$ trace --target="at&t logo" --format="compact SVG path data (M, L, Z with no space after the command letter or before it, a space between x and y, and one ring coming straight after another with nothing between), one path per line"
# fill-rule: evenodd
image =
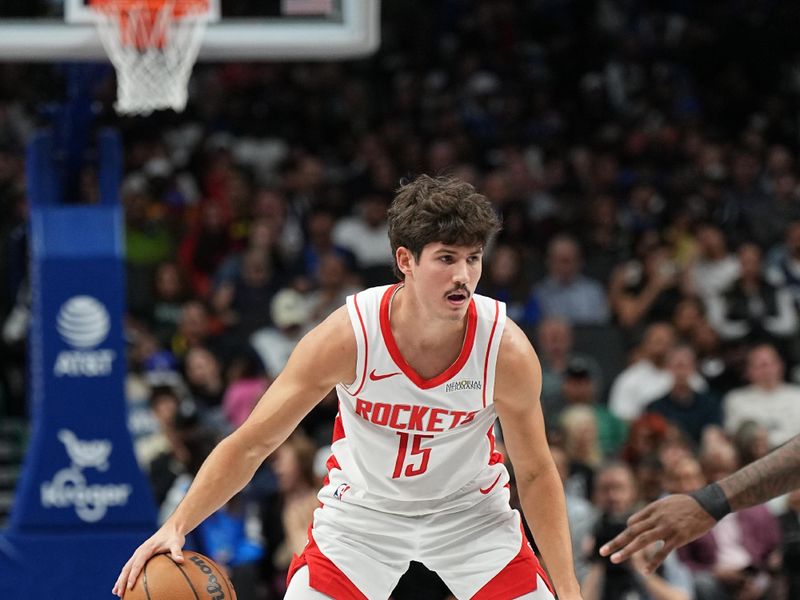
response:
M71 298L62 305L56 318L56 328L63 341L74 349L59 352L54 367L54 375L58 377L65 376L82 376L91 377L106 376L111 373L115 350L95 348L107 339L110 328L110 317L104 305L96 299L87 295L79 295Z
M71 430L61 429L58 433L58 438L64 445L71 462L70 466L56 472L51 481L42 483L40 490L42 506L46 508L61 508L73 506L79 518L85 522L95 522L105 517L108 507L126 505L133 488L128 484L88 484L83 469L93 468L102 471L108 470L108 459L112 451L111 441L106 439L92 440L79 440Z

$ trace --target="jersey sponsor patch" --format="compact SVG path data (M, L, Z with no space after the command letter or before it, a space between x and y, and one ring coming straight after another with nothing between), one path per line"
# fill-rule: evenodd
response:
M445 392L447 393L456 391L469 390L482 390L482 382L479 380L471 380L465 379L447 383L445 387Z

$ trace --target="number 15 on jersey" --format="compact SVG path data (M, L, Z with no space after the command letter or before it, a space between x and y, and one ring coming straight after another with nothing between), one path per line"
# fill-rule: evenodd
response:
M402 476L411 477L422 474L427 470L431 449L421 447L423 440L431 439L435 436L416 434L412 435L402 432L396 432L400 438L398 452L392 477L394 480ZM420 457L417 462L410 457ZM411 446L409 450L409 438L411 438Z

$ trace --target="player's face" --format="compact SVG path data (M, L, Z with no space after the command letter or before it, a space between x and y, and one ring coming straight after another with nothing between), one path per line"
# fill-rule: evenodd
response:
M468 305L480 278L482 270L482 247L478 246L473 247L449 245L438 242L426 245L420 254L419 263L415 263L412 271L414 284L424 298L433 303L432 308L447 318L458 319L463 317L466 313Z

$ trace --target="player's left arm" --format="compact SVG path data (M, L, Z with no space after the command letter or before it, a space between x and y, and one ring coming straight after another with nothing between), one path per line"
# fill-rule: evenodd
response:
M500 344L496 371L494 403L502 426L504 442L514 468L518 491L526 519L560 599L580 598L579 586L574 571L563 487L548 447L540 402L541 380L541 365L523 330L508 320Z

